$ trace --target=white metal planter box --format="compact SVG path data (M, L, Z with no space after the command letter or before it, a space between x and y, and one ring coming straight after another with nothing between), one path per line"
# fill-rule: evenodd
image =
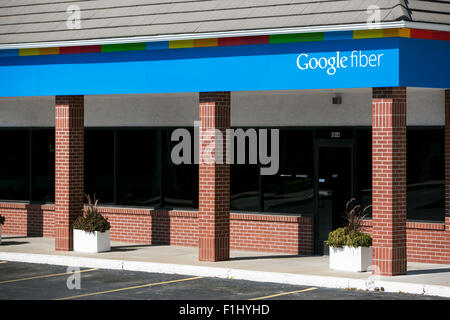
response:
M335 270L360 272L367 271L372 264L372 247L359 247L357 248L345 246L341 248L330 247L330 269Z
M74 251L79 252L96 253L101 252L110 251L110 229L102 233L97 231L90 233L86 232L82 230L75 229L73 230L74 236Z

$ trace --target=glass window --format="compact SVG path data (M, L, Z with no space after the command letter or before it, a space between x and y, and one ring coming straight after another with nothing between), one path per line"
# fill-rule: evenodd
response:
M296 213L309 215L313 213L313 200L314 196L313 173L313 130L304 130L282 129L280 132L280 147L279 170L277 174L272 176L262 176L264 195L264 211L269 212L292 213Z
M168 207L173 207L198 208L198 165L194 163L194 130L189 129L191 140L191 164L181 164L175 165L172 161L171 156L172 148L181 142L175 141L171 141L171 136L173 131L172 129L163 132L165 141L163 153L163 161L165 165L164 180L165 189L164 190L164 204Z
M372 137L371 128L361 129L356 130L355 150L356 154L355 168L356 170L356 192L357 202L364 207L372 204ZM367 210L368 217L371 217L372 210Z
M157 130L146 129L140 130L124 129L117 131L117 160L118 172L117 174L118 204L124 205L147 206L154 206L160 204L160 176L161 172L160 137Z
M244 211L259 211L260 209L259 175L259 165L254 165L234 164L230 166L230 188L231 206L231 210Z
M46 129L44 130L33 130L31 143L32 145L32 153L31 157L32 165L32 201L54 202L55 196L55 133L54 129Z
M445 213L445 165L444 142L444 128L431 130L417 129L408 129L407 144L407 214L408 219L444 221Z
M258 150L258 133L252 129L236 128L235 131L235 137L233 141L234 149L234 164L230 164L230 206L231 210L242 211L261 211L260 182L258 159L250 159L250 146L256 147L256 153ZM245 152L245 155L238 152ZM245 138L242 138L241 134L243 134Z
M95 194L100 204L114 204L114 131L110 129L106 130L85 130L85 137L85 194L88 194L92 196Z
M21 130L0 130L0 140L2 144L2 150L0 158L0 199L9 200L28 200L29 198L28 178L29 174L29 131Z

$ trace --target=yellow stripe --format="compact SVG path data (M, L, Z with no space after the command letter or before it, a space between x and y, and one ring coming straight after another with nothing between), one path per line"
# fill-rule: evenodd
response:
M383 37L404 37L409 38L410 36L410 29L404 28L395 28L393 29L384 29L383 32Z
M169 41L169 48L171 49L188 48L193 48L194 46L194 40L176 40L172 41Z
M143 288L148 287L165 284L180 282L199 279L204 278L202 277L192 277L194 278L189 278L174 280L162 282L135 286L111 290L99 292L90 293L79 295L61 298L55 299L56 300L65 300L78 298L96 295L111 293L135 289Z
M7 261L0 261L0 264L7 263L9 262Z
M383 30L381 29L372 29L368 30L355 30L353 33L353 38L356 39L376 38L382 38L383 36Z
M39 54L42 55L56 55L60 54L60 52L59 47L51 47L49 48L40 48L39 50Z
M210 39L202 39L194 40L194 47L214 47L218 46L218 39L214 38Z
M97 269L87 269L85 270L77 271L73 272L69 272L56 274L43 275L25 278L2 281L1 280L0 284L23 281L36 279L52 277L61 276L70 274L87 272L99 270Z
M310 291L317 290L317 288L313 287L311 288L301 290L288 292L267 296L256 298L248 299L251 300L258 300L271 298L281 296L297 293L307 292Z
M26 56L39 55L39 49L37 48L30 48L28 49L19 49L19 56Z
M401 29L395 28L393 29L384 29L383 32L383 37L399 37L399 30Z
M411 29L406 28L403 28L399 29L399 36L401 37L410 38L411 36Z

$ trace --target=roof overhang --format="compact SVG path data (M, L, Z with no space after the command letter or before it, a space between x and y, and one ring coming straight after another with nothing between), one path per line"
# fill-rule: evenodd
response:
M140 37L127 37L100 39L59 41L10 44L0 44L0 50L16 49L37 48L65 47L116 44L121 44L147 42L172 41L217 38L238 37L251 36L270 35L293 34L321 32L332 32L356 30L387 29L401 28L420 29L450 32L450 25L435 24L406 21L395 21L391 22L352 24L331 25L307 27L267 29L260 29L240 31L219 32L209 33L181 34Z

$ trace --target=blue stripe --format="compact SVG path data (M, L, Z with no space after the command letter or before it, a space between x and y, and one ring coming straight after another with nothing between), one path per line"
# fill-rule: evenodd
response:
M19 49L11 49L7 50L0 50L0 57L6 57L19 56Z
M353 39L353 31L340 31L336 32L326 32L324 38L325 41L332 40L346 40Z
M146 43L146 49L149 50L167 49L169 49L169 42L167 41L161 41L159 42L150 42Z

